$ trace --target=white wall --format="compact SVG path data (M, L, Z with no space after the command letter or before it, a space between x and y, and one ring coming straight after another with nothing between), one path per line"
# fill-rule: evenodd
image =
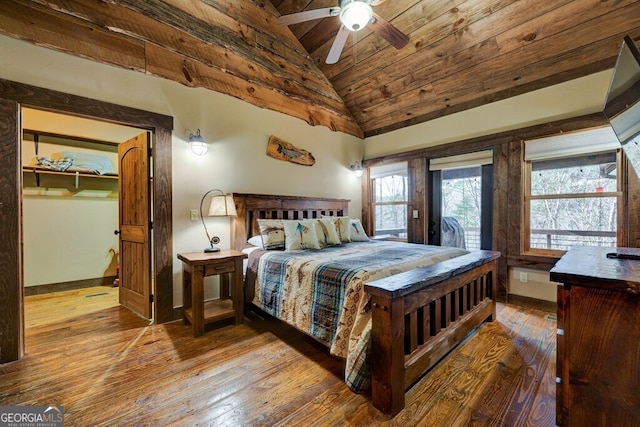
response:
M90 200L69 196L57 197L53 196L24 196L23 201L24 249L24 286L30 286L96 278L114 275L118 249L118 240L112 231L118 228L118 199L94 199Z
M331 131L323 127L311 127L301 120L257 107L228 96L198 88L188 88L177 83L93 62L39 47L0 35L0 78L15 81L172 116L174 117L173 149L173 180L174 306L181 306L181 265L175 256L178 252L199 251L208 244L201 223L189 221L189 209L198 208L202 195L211 188L219 188L227 192L239 192L334 197L350 199L350 214L359 217L361 212L361 183L349 172L349 165L363 157L363 140ZM317 162L312 168L276 160L266 156L267 140L272 134L312 153ZM210 144L209 152L200 158L192 153L186 141L189 132L194 132L198 128ZM210 219L210 231L222 238L221 247L229 247L229 225L226 219Z
M557 299L557 284L550 281L548 272L523 268L509 268L509 286L508 293L531 298L555 302Z
M602 110L612 71L608 70L564 83L556 85L433 120L386 134L367 138L365 144L365 155L367 159L433 146L535 125L588 114Z

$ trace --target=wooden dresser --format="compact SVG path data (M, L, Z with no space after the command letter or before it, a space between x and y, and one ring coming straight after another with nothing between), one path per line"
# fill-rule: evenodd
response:
M561 426L640 426L640 260L618 259L607 258L607 254L618 251L640 255L640 249L589 247L574 247L559 260L550 273L550 280L558 282L557 381L556 422Z

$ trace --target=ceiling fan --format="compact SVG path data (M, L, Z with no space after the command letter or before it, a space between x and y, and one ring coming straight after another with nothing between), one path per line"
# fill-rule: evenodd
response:
M380 4L387 0L339 0L339 6L305 11L281 16L276 19L280 25L290 25L323 18L338 16L342 24L333 43L325 62L329 64L335 64L340 56L350 32L356 32L368 26L375 32L397 49L403 48L409 41L409 37L403 33L390 23L372 11L372 7Z

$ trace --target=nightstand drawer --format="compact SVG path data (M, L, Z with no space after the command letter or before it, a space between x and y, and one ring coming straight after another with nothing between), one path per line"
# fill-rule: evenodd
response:
M205 265L205 271L204 275L206 276L227 273L235 271L235 264L232 259L228 261L223 263L219 263L211 265Z

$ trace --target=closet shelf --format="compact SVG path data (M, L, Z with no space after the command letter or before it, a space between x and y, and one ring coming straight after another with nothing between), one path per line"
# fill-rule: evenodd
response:
M92 138L74 136L51 132L40 131L27 129L23 129L23 138L27 140L31 139L35 144L36 148L36 155L38 150L37 146L40 142L44 142L52 144L68 146L74 146L83 145L88 143L100 148L97 150L110 151L117 151L118 143L110 141L100 140Z
M66 135L57 133L23 129L23 140L32 140L34 144L34 149L36 157L38 156L40 143L45 143L58 146L67 147L77 147L85 149L89 149L104 153L105 152L117 153L117 143L89 138ZM97 174L94 170L86 169L70 168L64 171L60 171L45 167L33 165L23 165L23 172L30 172L34 173L37 187L40 187L40 175L53 175L75 177L75 188L79 189L79 181L80 177L93 178L118 179L117 172L102 174Z
M33 172L36 177L36 185L40 186L39 176L42 174L49 175L54 175L75 177L75 188L79 188L79 178L82 177L94 178L113 179L118 179L118 173L109 173L101 175L89 170L74 170L58 171L42 167L25 165L23 168L23 172Z

